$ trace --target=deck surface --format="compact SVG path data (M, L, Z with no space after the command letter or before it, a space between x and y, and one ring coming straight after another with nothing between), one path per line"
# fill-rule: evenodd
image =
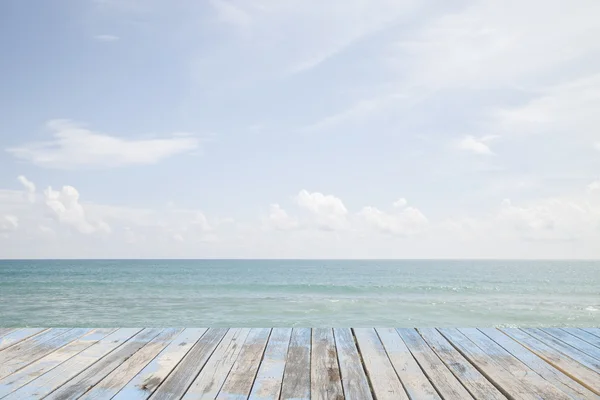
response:
M314 328L146 328L50 328L0 328L0 399L227 399L359 400L380 399L527 399L548 400L571 399L600 399L600 329L555 328L537 329L476 329Z

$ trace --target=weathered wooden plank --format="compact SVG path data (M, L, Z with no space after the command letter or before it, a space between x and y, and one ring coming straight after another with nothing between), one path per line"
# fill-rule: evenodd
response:
M243 345L239 355L231 370L216 399L235 400L247 399L250 393L262 359L271 331L270 329L251 329Z
M224 337L228 330L223 328L211 328L204 334L192 348L181 362L151 396L151 399L160 400L177 398L178 399L182 397L200 372L211 355Z
M600 348L600 337L598 337L590 333L583 329L575 328L562 328L562 329L570 334L579 338L597 347L598 348Z
M415 329L397 329L397 331L420 366L431 382L443 399L472 399L473 397L457 379Z
M46 342L55 339L71 330L67 328L57 328L55 329L50 329L24 340L23 340L0 353L0 365L4 365L14 358L21 358L28 353Z
M574 360L600 374L600 361L573 347L545 332L539 329L523 329L523 331L553 347Z
M332 328L314 328L312 331L311 354L311 400L343 400L343 392L335 342Z
M15 328L0 328L0 339L4 336L17 329Z
M25 385L50 370L79 353L93 345L116 330L117 329L95 329L84 336L62 347L22 369L1 380L0 381L0 399Z
M230 329L227 333L187 392L183 398L187 400L194 399L215 399L239 355L243 344L251 329L245 328L243 329Z
M362 366L360 355L356 346L352 332L349 328L334 328L334 336L338 355L343 391L346 400L354 400L352 399L364 400L373 398L369 385L366 374Z
M553 347L519 329L513 328L504 328L500 330L514 339L562 372L578 382L582 385L595 393L600 395L600 375L576 361L568 357Z
M294 328L292 334L286 363L281 395L280 400L310 400L310 392L311 386L310 379L311 365L310 361L311 349L311 328Z
M600 361L600 348L593 345L584 340L577 337L561 329L557 328L546 328L541 330L553 336L558 339L576 349L595 359Z
M425 341L452 372L473 397L479 400L506 400L506 397L492 384L467 360L434 328L420 329L418 330Z
M492 357L463 334L456 329L438 329L442 334L449 341L468 359L492 382L509 398L528 400L545 400L538 393L527 386L527 383L513 375L500 364L497 361L495 357Z
M66 333L71 329L68 328L57 328L53 329L49 329L22 341L0 352L0 365L4 365L14 358L21 358L37 348L41 345L58 337Z
M206 328L194 328L192 329L186 329L170 344L149 364L140 372L122 389L116 394L113 400L141 400L146 399L151 396L158 387L171 374L173 370L181 361L207 330Z
M574 398L594 399L599 398L595 394L551 365L522 345L497 329L489 328L479 330L489 337L523 363L559 389Z
M30 364L74 340L90 332L90 329L71 329L55 337L32 346L16 355L9 360L4 360L0 366L0 379L6 377ZM18 346L14 346L7 350L11 350Z
M41 333L48 330L45 328L22 328L24 329L19 329L9 332L0 339L0 355L6 349L23 341L33 336Z
M526 384L530 390L540 395L544 399L557 399L568 400L569 396L564 393L516 358L498 344L478 330L474 328L462 328L458 330L463 334L495 361L496 364L504 368L515 378L520 380Z
M354 332L359 351L363 361L367 375L369 379L373 393L378 400L394 399L402 399L409 400L408 396L397 374L375 329L371 328L355 328ZM357 364L360 360L355 361Z
M182 329L172 328L164 330L146 344L94 386L80 398L80 400L105 399L110 399L121 389L169 344L170 344L177 335L181 333Z
M600 338L600 328L584 328L583 330Z
M287 356L292 330L291 328L274 328L271 333L265 352L248 400L257 400L278 399L281 391Z
M97 343L84 350L31 382L8 395L5 399L39 399L46 396L95 363L100 359L125 343L129 339L141 330L138 328L122 328L105 337Z
M84 394L133 355L161 332L162 329L145 329L131 338L125 343L117 349L105 356L73 378L45 398L49 400L62 400L78 398Z
M406 345L398 333L394 328L377 328L376 330L389 358L407 393L410 399L437 400L441 399L436 391L413 357Z

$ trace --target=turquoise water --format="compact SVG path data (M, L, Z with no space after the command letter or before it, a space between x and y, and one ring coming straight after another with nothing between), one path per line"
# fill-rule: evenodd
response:
M600 326L600 261L417 261L247 260L107 260L70 261L0 261L0 326L288 326L398 326Z

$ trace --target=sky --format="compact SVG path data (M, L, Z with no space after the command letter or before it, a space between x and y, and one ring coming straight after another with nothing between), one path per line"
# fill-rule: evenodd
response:
M0 258L600 258L600 79L600 1L580 0L573 4L562 0L329 0L5 0L0 6Z

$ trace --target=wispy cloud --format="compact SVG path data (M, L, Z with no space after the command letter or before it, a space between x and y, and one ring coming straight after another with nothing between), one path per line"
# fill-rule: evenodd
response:
M120 39L118 36L109 34L102 34L98 35L95 35L93 38L98 41L103 42L112 42L120 40Z
M493 152L488 144L493 139L497 138L497 136L489 136L478 138L468 135L463 138L457 143L457 147L462 150L471 152L476 154L485 155L493 155Z
M200 142L198 138L185 134L174 134L167 138L147 139L126 139L93 131L76 122L68 120L52 120L47 122L46 126L52 133L52 139L48 141L26 143L6 150L16 157L42 167L64 169L69 169L81 167L102 168L107 168L138 164L153 164L174 155L189 152L198 148Z
M398 64L408 65L409 77L413 82L436 87L469 87L473 88L494 87L523 83L541 82L540 72L546 74L555 69L564 69L566 63L600 49L600 44L596 38L600 35L600 27L595 16L600 10L600 3L593 0L584 0L579 7L566 10L562 3L537 0L525 1L509 0L502 2L474 1L462 10L427 21L407 38L399 40L395 49Z
M216 12L218 17L221 22L229 24L240 27L245 27L249 25L252 21L252 16L241 7L228 0L210 0L210 3Z

